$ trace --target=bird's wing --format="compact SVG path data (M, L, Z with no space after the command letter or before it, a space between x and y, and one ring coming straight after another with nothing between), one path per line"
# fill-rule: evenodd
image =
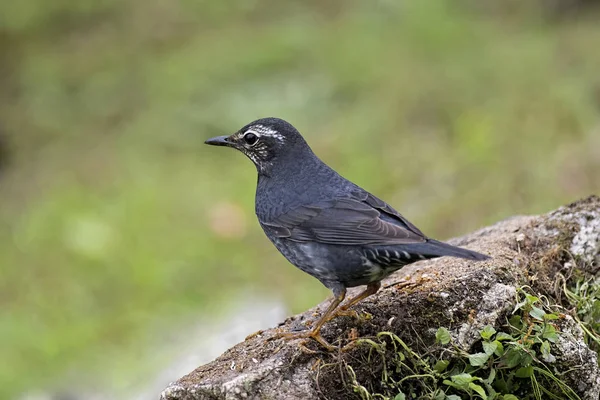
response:
M423 234L389 205L366 192L355 192L349 197L326 201L310 205L298 207L285 213L270 221L260 223L279 237L302 242L312 241L329 244L344 245L390 245L422 243L427 240Z
M382 213L384 219L386 219L395 224L400 224L413 233L426 239L426 236L413 224L402 216L401 214L388 204L371 194L363 190L359 191L356 191L352 193L353 198L360 200L368 204Z

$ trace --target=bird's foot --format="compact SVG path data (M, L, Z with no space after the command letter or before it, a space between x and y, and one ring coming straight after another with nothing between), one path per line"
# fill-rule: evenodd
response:
M331 318L339 316L345 316L353 318L361 321L368 320L372 319L372 315L369 313L364 311L361 313L355 310L342 307L341 308L335 311L335 315Z
M273 338L282 338L287 340L304 339L312 339L316 341L329 351L333 351L337 349L337 348L326 341L321 335L319 331L310 330L312 331L296 332L278 332L274 334ZM305 348L304 343L301 343L301 346Z
M420 280L414 281L410 280L408 281L399 283L395 288L399 291L402 290L412 289L415 288L420 285L421 281L419 277L418 279Z
M419 286L424 283L432 280L432 278L426 275L418 274L415 278L408 276L401 281L397 281L391 284L385 286L386 289L392 287L399 291L407 289L413 289Z

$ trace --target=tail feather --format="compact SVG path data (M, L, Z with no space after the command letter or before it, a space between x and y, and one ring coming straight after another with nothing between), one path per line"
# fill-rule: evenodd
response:
M409 247L408 251L423 255L429 258L448 256L480 261L490 259L491 257L474 251L452 245L432 239L428 239L427 242L423 243L407 245L404 247Z

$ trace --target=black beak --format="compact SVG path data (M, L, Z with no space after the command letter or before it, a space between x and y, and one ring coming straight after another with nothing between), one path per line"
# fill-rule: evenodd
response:
M207 140L206 139L205 144L219 146L225 146L232 147L233 143L229 140L229 136L219 136Z

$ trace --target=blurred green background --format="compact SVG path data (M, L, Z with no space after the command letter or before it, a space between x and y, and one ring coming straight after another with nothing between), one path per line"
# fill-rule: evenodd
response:
M305 136L317 154L345 176L392 204L426 233L444 240L515 214L541 213L600 190L600 13L592 4L563 9L560 2L477 1L335 1L81 0L0 2L0 398L14 398L34 388L60 388L73 382L84 387L112 387L126 399L133 382L142 382L161 367L161 339L191 321L224 315L233 300L249 294L282 299L293 313L313 305L330 294L319 282L290 266L263 236L252 212L256 170L241 154L202 145L207 137L233 132L256 117L277 116L291 121Z

